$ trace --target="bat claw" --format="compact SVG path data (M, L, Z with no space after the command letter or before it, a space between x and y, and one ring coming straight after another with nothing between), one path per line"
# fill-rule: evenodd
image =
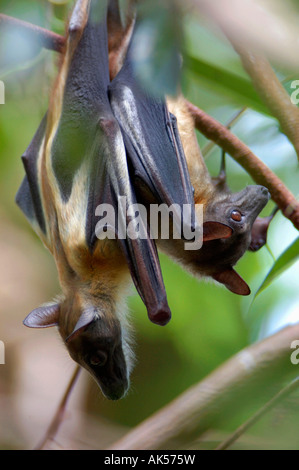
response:
M150 314L148 315L151 322L160 326L164 326L169 323L169 322L171 319L171 313L169 309L164 309L166 310L161 310L158 312L154 314Z

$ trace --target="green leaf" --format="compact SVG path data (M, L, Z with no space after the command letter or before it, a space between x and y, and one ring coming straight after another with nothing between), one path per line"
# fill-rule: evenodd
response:
M243 107L246 106L263 113L269 115L269 112L262 102L255 90L249 79L237 75L214 64L208 62L202 59L196 58L188 54L184 55L184 64L186 69L193 73L200 80L204 81L204 85L217 93L229 96L238 104Z
M274 278L275 279L285 271L293 264L299 259L299 236L280 256L276 261L256 293L255 297L260 293L273 282Z

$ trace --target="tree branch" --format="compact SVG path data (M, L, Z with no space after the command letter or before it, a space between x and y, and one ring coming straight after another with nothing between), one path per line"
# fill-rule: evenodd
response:
M20 32L25 33L28 37L42 48L52 50L61 53L64 51L65 41L64 37L51 31L16 18L8 16L4 14L0 14L0 28L4 26L17 29Z
M45 434L40 443L36 446L35 450L42 450L48 441L54 439L58 431L61 424L62 424L65 413L67 403L71 395L73 389L78 378L79 374L81 370L80 366L76 366L67 388L60 403L54 416Z
M253 408L257 409L281 389L284 384L298 375L298 368L290 362L291 342L299 338L299 324L295 324L280 331L276 334L246 348L227 361L198 384L193 386L163 408L147 419L110 447L109 450L170 449L175 447L174 443L190 442L190 440L217 426L217 422L227 420L234 413L239 402L242 407L248 406L248 413L252 413Z
M213 141L240 164L251 176L256 183L263 185L269 189L272 198L282 212L293 224L299 231L299 203L295 197L277 176L239 139L228 129L203 111L188 101L187 106L193 117L196 128L209 139Z
M237 112L225 125L226 128L229 129L233 126L247 109L247 107L244 107L238 111ZM208 157L210 152L211 152L215 145L215 142L211 141L209 141L201 150L202 155L206 160Z

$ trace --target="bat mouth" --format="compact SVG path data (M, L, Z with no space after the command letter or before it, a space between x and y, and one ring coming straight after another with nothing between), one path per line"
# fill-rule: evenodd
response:
M122 381L117 380L112 382L111 380L107 381L102 379L96 379L97 382L102 391L102 392L107 399L115 401L120 399L124 397L126 394L129 387L129 384L127 379L126 379Z

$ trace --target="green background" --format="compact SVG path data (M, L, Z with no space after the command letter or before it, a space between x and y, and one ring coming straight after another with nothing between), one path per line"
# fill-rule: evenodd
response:
M161 262L172 318L166 328L150 324L143 304L137 295L131 295L129 302L135 340L136 364L132 377L132 386L127 396L118 403L107 401L89 378L84 375L84 392L80 402L81 409L99 426L105 420L112 426L131 427L137 424L203 378L226 360L248 345L271 334L288 323L298 321L299 311L298 285L299 267L296 262L254 299L256 293L274 262L298 236L291 223L278 214L269 229L268 244L257 253L247 252L237 265L237 270L251 287L252 293L248 298L239 297L212 283L194 279L162 254ZM60 292L54 263L15 204L14 199L24 173L20 157L28 145L47 107L48 97L57 69L57 55L46 50L37 55L28 41L0 31L0 78L5 84L5 104L0 106L0 206L1 227L2 279L10 278L13 285L8 293L5 281L0 290L1 300L0 338L6 343L6 366L0 366L1 397L13 397L20 368L17 350L21 341L30 335L30 346L40 360L38 342L56 335L55 330L30 332L21 325L22 318L40 303L49 300ZM280 130L277 121L270 116L253 89L237 55L224 37L209 30L203 20L186 15L183 19L185 61L182 80L184 93L188 99L224 124L244 106L250 106L233 127L233 132L249 146L283 181L294 194L298 195L298 166L294 149ZM297 448L296 425L298 418L297 406L291 401L281 414L266 418L253 428L249 441L243 447ZM72 1L58 7L46 1L6 1L0 0L0 11L48 28L63 34L64 22ZM0 447L27 447L34 441L35 429L28 413L27 428L32 427L29 437L18 422L17 403L11 403L9 409L15 425L0 434ZM253 183L249 175L229 157L227 157L229 186L237 191ZM220 433L233 430L250 412L243 403L236 403L236 410L217 426ZM220 165L220 148L213 147L206 160L211 173L216 176ZM55 340L51 347L59 349L62 370L66 367L63 346ZM62 395L64 388L53 376L56 395ZM274 205L271 201L262 213L268 216ZM202 150L207 143L204 137L197 134ZM15 296L19 301L17 308L12 305L11 299ZM44 380L42 375L29 379L37 382ZM44 362L51 363L52 349ZM4 253L17 253L10 260ZM90 446L100 448L102 444L93 442ZM88 445L88 436L80 439ZM49 377L48 365L43 372ZM165 56L169 47L166 40ZM2 416L3 424L9 418ZM46 416L42 428L46 426Z

